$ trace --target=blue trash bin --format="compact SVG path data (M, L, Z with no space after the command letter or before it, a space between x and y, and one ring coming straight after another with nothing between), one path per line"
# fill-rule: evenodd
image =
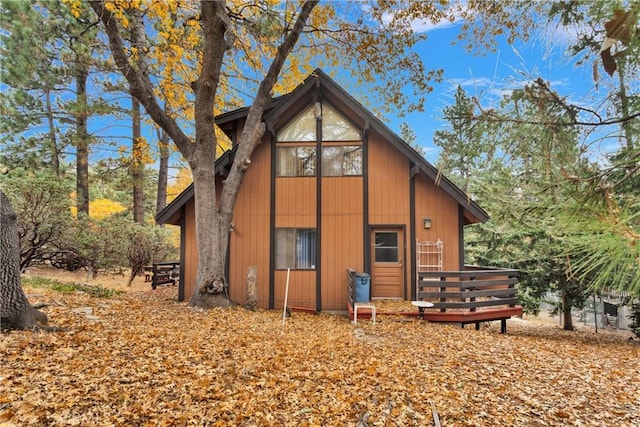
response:
M355 276L355 302L368 302L370 299L370 275L366 273L357 273Z

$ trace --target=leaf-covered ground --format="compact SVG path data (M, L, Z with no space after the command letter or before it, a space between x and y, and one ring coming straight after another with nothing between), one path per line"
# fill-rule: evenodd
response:
M69 332L53 333L11 332L0 335L0 425L122 425L355 426L433 425L432 408L436 409L443 425L523 426L566 425L624 426L640 425L640 346L616 334L588 331L564 332L553 326L510 320L507 336L498 334L499 322L480 331L391 317L379 317L375 327L365 320L356 328L343 316L294 313L283 328L281 312L249 312L242 309L199 311L176 301L176 287L147 290L148 285L139 284L133 291L103 299L81 292L68 293L26 288L30 301L54 303L45 309L54 325L69 327Z

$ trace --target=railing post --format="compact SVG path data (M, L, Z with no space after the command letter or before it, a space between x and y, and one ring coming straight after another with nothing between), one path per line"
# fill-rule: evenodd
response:
M515 275L509 275L507 276L508 280L513 278L517 278L517 276ZM509 283L508 286L509 289L513 289L515 286L515 284L513 284ZM509 307L515 307L515 304L509 304ZM502 333L506 333L506 322L504 328L505 332Z
M447 287L440 287L440 292L442 293L446 292ZM446 298L442 297L440 299L441 304L442 303L446 303ZM441 276L440 279L440 281L442 281L446 282L446 278L445 276ZM446 312L446 308L442 307L440 310L440 312Z
M157 263L154 263L152 266L152 289L155 290L157 286L157 282L158 272Z
M474 291L475 289L475 287L471 287L469 288L465 288L463 291L463 293L465 293L469 291ZM469 302L475 302L477 298L473 297L469 297ZM476 279L476 277L474 276L470 276L469 279L471 281L475 281ZM473 306L470 309L471 312L475 312L477 307ZM464 298L463 297L462 302L466 302L466 298ZM477 329L478 328L478 324L476 324Z

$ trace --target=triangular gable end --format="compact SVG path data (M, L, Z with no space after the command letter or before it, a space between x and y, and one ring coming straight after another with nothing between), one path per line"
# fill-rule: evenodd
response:
M284 114L297 108L312 112L316 102L322 100L322 105L327 105L348 122L360 127L366 131L374 130L393 145L415 165L416 171L424 173L454 199L463 209L465 224L480 222L486 222L489 218L488 214L459 188L443 175L414 149L391 130L320 69L316 69L301 84L288 94L272 100L263 117L269 131L274 135L276 129L284 130L291 121L291 116ZM225 113L216 117L216 122L235 143L237 139L233 133L238 120L244 120L248 114L249 106ZM191 185L155 217L158 223L173 223L180 208L194 193ZM216 163L216 173L219 173L220 165L232 163L233 153L226 152Z

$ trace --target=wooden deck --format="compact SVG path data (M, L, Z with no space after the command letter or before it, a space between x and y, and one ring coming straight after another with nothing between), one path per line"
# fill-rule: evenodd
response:
M480 322L501 320L501 333L506 333L506 320L513 316L522 315L522 307L518 305L518 299L516 287L518 270L474 267L469 267L464 271L453 271L419 272L418 277L418 300L433 302L433 309L425 311L423 319L434 322L452 322L464 324L475 323L478 330Z

